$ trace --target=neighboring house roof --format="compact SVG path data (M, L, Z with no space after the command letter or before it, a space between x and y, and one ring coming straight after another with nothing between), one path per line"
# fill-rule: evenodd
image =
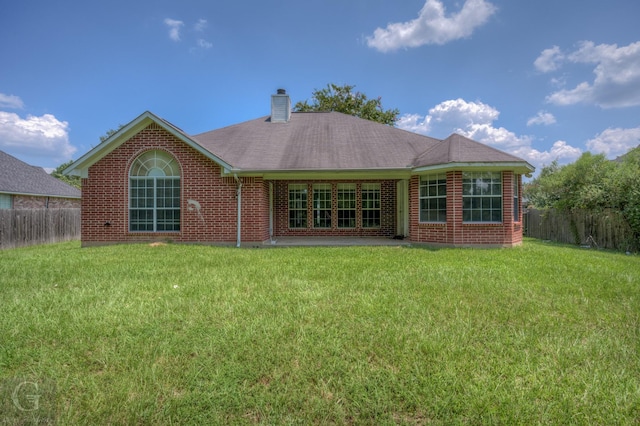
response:
M81 198L81 191L73 186L69 185L64 182L49 175L42 168L30 165L0 150L0 193L68 198Z

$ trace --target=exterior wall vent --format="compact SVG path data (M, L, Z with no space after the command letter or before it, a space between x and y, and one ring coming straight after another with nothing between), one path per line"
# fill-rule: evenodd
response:
M291 112L291 102L289 96L284 89L278 89L276 94L272 95L271 100L271 123L285 123L290 120Z

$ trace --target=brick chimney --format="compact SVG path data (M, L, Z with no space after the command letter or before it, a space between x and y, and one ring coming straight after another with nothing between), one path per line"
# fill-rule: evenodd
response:
M290 120L291 112L291 103L290 98L285 89L278 89L276 94L272 95L271 100L271 123L285 123Z

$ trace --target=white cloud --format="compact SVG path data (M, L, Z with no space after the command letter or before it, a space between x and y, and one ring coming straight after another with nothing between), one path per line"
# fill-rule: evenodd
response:
M589 40L581 43L577 50L565 56L566 61L576 64L595 64L594 73L596 78L591 82L581 82L572 89L564 89L554 92L546 98L548 102L559 105L571 105L579 103L595 104L603 108L628 107L640 105L640 41L621 47L605 44L596 45Z
M558 46L553 46L552 48L543 50L538 58L534 62L534 66L541 72L545 73L557 70L560 66L560 62L564 59L564 55Z
M68 122L60 121L54 116L50 114L45 114L41 116L33 116L29 115L23 119L18 114L0 111L0 148L8 151L32 156L45 157L59 161L69 160L77 149L70 144L68 136Z
M631 149L640 145L640 127L630 129L614 128L606 129L592 139L588 140L586 145L591 152L598 154L603 153L609 158L614 158L627 152Z
M169 18L165 18L164 22L169 28L169 36L172 40L177 42L181 40L180 31L181 27L184 25L183 21L176 20Z
M418 114L406 114L400 117L396 124L400 128L422 134L443 138L454 132L510 153L526 160L538 167L555 159L563 160L569 162L578 158L582 152L579 148L572 147L563 141L557 141L549 151L538 151L532 147L533 137L525 135L518 135L503 127L495 127L494 122L499 118L500 112L495 108L481 102L468 102L462 99L443 101L431 109L425 117Z
M200 32L204 31L208 25L208 21L205 19L199 19L194 26L195 31Z
M578 159L582 154L582 150L578 148L570 146L566 141L557 140L549 151L538 151L530 146L526 147L524 146L511 152L517 156L526 159L536 165L538 168L544 164L548 164L555 160L558 160L564 163L570 163Z
M530 118L527 122L527 126L538 125L550 125L556 123L556 119L551 113L544 111L539 111L536 116Z
M445 8L441 0L426 0L425 4L419 13L418 18L407 22L387 24L386 29L378 28L374 31L373 36L367 37L367 45L382 52L391 51L408 47L417 47L428 44L435 44L442 45L451 41L470 36L476 28L486 23L490 16L494 14L497 9L492 3L484 0L466 0L459 12L446 16Z
M405 114L402 116L400 116L396 122L396 127L412 132L424 135L428 135L431 131L430 124L431 116L424 117L418 114Z
M7 95L0 92L0 108L20 109L24 108L24 104L20 97L13 95Z
M197 42L197 46L200 48L204 49L208 49L212 48L213 44L210 42L203 39L198 39Z

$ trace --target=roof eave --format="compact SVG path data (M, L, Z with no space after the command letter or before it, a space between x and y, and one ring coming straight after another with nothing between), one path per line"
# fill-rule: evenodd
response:
M522 161L520 162L456 162L431 165L418 167L413 168L412 172L415 174L421 174L433 172L443 172L451 170L470 171L502 171L507 170L512 171L518 174L523 174L527 175L534 172L535 168L527 162Z
M62 198L77 199L81 199L81 195L73 196L75 195L66 195L39 193L32 193L21 191L12 191L0 190L0 193L4 194L25 196L38 197Z
M340 169L326 169L240 169L224 170L224 174L230 175L235 174L239 176L259 176L265 179L276 180L309 179L378 179L382 178L395 179L402 179L409 178L411 174L411 168L374 168Z
M138 117L122 128L81 157L64 170L63 174L69 176L79 176L84 178L88 177L88 169L94 164L128 140L131 137L152 123L158 124L166 131L216 163L225 169L234 169L231 165L227 163L204 148L179 129L149 111L146 111Z

